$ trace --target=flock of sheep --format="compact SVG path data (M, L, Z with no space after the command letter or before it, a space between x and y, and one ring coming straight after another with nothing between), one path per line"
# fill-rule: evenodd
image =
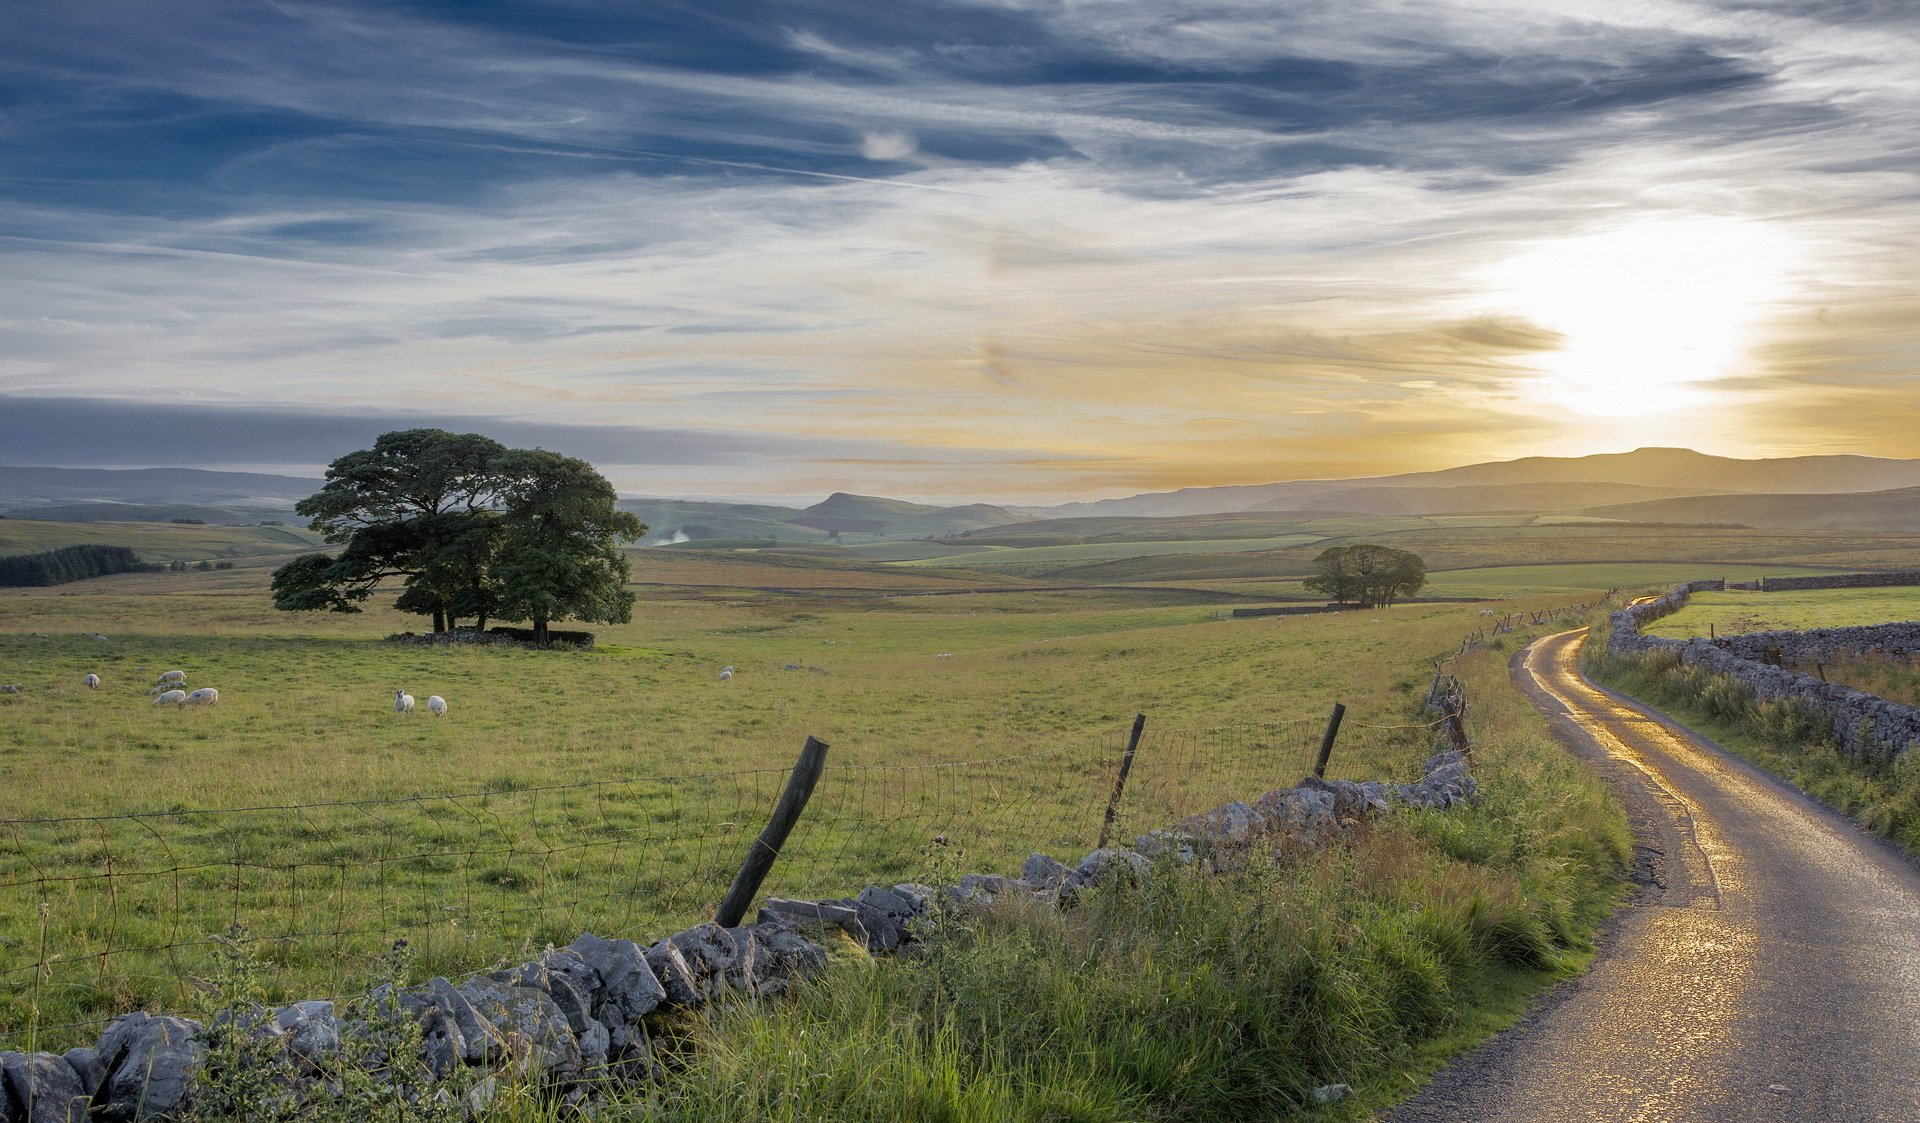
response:
M212 686L188 690L185 671L176 669L163 672L148 692L154 706L173 705L178 707L210 705L218 704L220 691ZM396 690L393 709L399 714L412 714L416 707L415 698L403 690ZM444 716L448 710L448 702L440 695L431 695L426 699L425 708L434 717ZM82 685L90 691L98 690L102 684L102 678L96 673L87 673L82 680ZM13 684L0 685L0 692L16 694L24 693L24 687Z
M188 705L213 705L219 701L219 690L210 687L186 690L186 676L183 670L171 670L160 674L149 694L153 699L153 705L175 705L183 708ZM100 682L99 675L89 673L82 681L89 690L98 689Z
M412 714L416 709L415 698L403 690L396 690L394 702L395 712L402 714ZM446 715L448 705L443 697L431 694L426 701L426 710L436 718Z

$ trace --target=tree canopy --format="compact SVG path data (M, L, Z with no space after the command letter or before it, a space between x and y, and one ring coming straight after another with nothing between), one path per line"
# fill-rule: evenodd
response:
M1411 552L1374 544L1355 545L1329 548L1315 558L1317 574L1303 582L1307 589L1325 594L1339 603L1372 606L1391 605L1395 599L1415 594L1426 584L1426 568L1423 559Z
M295 506L328 541L344 548L336 555L306 555L276 570L272 587L276 608L354 612L387 580L403 580L396 608L433 617L435 631L456 627L463 617L483 628L489 618L532 622L537 639L545 639L550 621L572 618L610 623L630 620L634 596L625 586L631 570L618 544L643 536L647 528L635 515L616 509L613 486L586 462L544 450L510 449L482 435L417 429L384 433L370 450L355 451L332 462L322 490Z

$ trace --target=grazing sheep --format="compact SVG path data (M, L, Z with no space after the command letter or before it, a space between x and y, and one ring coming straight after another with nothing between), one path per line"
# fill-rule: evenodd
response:
M734 670L731 666L725 666L719 674L720 681L728 681L733 676Z
M182 685L186 682L186 673L181 670L170 670L161 674L155 681L156 687L162 687Z
M448 708L446 700L439 695L430 695L425 705L429 713L436 717L444 716Z
M402 690L396 690L394 706L397 713L406 714L414 712L415 706L415 698Z
M83 681L84 686L90 690L97 690L102 682L100 678L97 674L89 673L84 676Z
M156 706L168 704L179 706L184 704L188 696L186 690L174 689L163 693L154 699L152 704Z
M212 705L217 703L219 699L219 691L214 688L199 688L186 695L182 703L184 705Z
M0 693L11 694L20 694L24 692L24 687L19 684L0 684Z

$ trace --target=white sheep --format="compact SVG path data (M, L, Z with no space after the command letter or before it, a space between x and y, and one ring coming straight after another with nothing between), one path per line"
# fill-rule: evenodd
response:
M94 673L87 673L83 679L83 685L90 690L97 690L101 683L100 677Z
M163 693L154 699L152 704L156 706L168 704L179 706L184 704L188 696L186 690L174 689Z
M444 716L448 708L446 700L439 695L430 695L425 705L429 713L436 717Z
M731 666L725 666L719 674L720 681L728 681L733 676L734 670Z
M402 690L396 690L394 706L397 713L406 714L414 712L415 706L415 698Z
M164 672L155 680L155 687L164 687L182 685L186 682L186 675L184 671L175 669Z
M199 688L187 694L183 700L182 705L212 705L217 703L219 699L219 691L214 688Z

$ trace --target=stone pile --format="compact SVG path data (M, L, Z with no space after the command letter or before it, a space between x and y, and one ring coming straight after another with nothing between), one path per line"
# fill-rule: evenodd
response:
M1018 877L973 873L939 889L911 883L868 887L855 897L820 900L767 899L753 925L731 928L704 923L648 945L587 935L517 966L455 983L439 976L413 988L382 987L347 1010L319 999L222 1017L223 1024L261 1045L290 1097L323 1098L333 1093L342 1064L357 1064L420 1093L430 1084L466 1072L477 1111L496 1074L538 1082L566 1104L587 1100L596 1081L640 1082L662 1076L648 1028L651 1017L733 996L776 995L825 970L831 934L842 933L874 954L892 953L914 942L930 910L979 907L1012 894L1066 906L1080 891L1110 878L1146 879L1156 859L1226 868L1262 849L1280 858L1319 851L1396 805L1447 809L1476 793L1464 753L1443 752L1428 759L1417 783L1396 785L1310 779L1247 803L1231 802L1135 840L1135 847L1097 849L1072 866L1040 853L1029 856ZM113 1021L94 1047L55 1053L0 1053L0 1123L126 1123L169 1118L191 1105L196 1077L209 1060L207 1028L190 1019L133 1013ZM418 1041L418 1056L397 1065L382 1047L397 1040Z
M1665 651L1674 653L1682 663L1729 676L1749 687L1760 701L1792 700L1813 708L1829 720L1835 742L1849 754L1876 756L1903 752L1920 740L1920 710L1842 685L1829 683L1750 657L1772 655L1791 661L1817 661L1837 651L1907 653L1920 650L1920 624L1899 624L1857 629L1821 629L1803 633L1773 632L1719 638L1682 640L1642 635L1643 624L1678 610L1700 582L1676 587L1660 598L1613 613L1609 619L1608 653L1615 655Z

